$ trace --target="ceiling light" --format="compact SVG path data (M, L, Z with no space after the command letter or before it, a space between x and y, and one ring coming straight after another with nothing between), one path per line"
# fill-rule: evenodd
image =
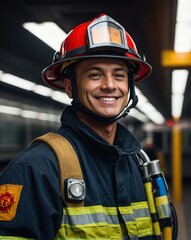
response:
M153 112L149 114L149 118L156 124L164 124L165 121L164 118L160 113L161 112L155 111L153 111Z
M148 117L136 109L135 108L131 109L131 111L129 113L129 115L139 120L140 121L145 123L149 121Z
M21 109L16 107L8 106L4 105L0 105L0 113L8 114L15 115L20 115L21 111Z
M51 114L43 113L39 113L37 119L45 121L56 122L60 122L60 115Z
M191 26L191 13L190 15L191 9L191 1L189 0L178 0L177 7L176 27L175 32L175 39L174 50L178 52L187 52L191 51L191 30L190 32Z
M172 73L172 93L175 94L184 94L186 86L188 75L188 70L182 69L180 70L173 70Z
M64 92L56 91L42 85L39 85L29 81L15 76L11 74L5 73L1 71L0 70L1 75L0 76L0 81L4 82L4 83L12 85L26 90L35 92L35 93L43 96L50 97L54 100L60 102L64 104L70 105L71 104L71 100Z
M180 118L182 110L183 103L184 97L183 95L172 94L172 116L175 118Z
M32 91L35 85L35 83L29 81L8 73L2 73L0 77L0 81L1 81L7 84L13 85L20 88L31 91L31 89Z
M191 14L190 15L191 9L191 1L189 0L178 0L177 5L177 13L176 20L175 33L174 50L177 52L190 52L191 50ZM171 102L172 116L175 118L180 118L181 116L184 98L184 94L187 82L188 75L188 71L184 69L179 69L181 70L174 70L172 73L172 91Z
M66 93L57 91L53 91L51 95L51 98L56 101L67 104L68 105L72 104L71 103L71 100L67 95Z
M67 34L59 27L53 22L48 22L38 23L32 22L28 22L23 24L23 27L29 31L44 42L57 52L60 47L61 42L65 39Z
M26 110L21 108L10 106L4 105L0 105L0 113L12 115L15 115L20 116L24 118L36 119L45 121L54 122L59 122L60 116L61 115L56 114L44 113L39 110L39 111Z
M177 52L189 52L191 49L191 30L190 32L191 26L186 24L182 22L183 23L177 23L175 34L175 39L174 50Z
M53 91L53 90L47 87L40 85L35 85L34 89L32 90L36 93L47 97L51 96L51 95Z
M147 101L148 102L141 103L140 101L137 105L137 109L138 108L147 114L147 115L151 113L156 111L156 107L155 109L154 107L151 103Z
M182 69L178 70L176 70L172 71L172 96L171 103L172 115L174 118L178 118L181 116L183 103L184 99L184 94L187 82L188 74L188 70Z
M156 124L163 124L165 121L164 117L162 115L148 100L142 93L139 88L135 88L135 90L137 94L139 99L138 103L136 107L143 113L153 122Z
M38 113L35 111L26 110L22 110L20 115L25 118L28 118L37 119Z

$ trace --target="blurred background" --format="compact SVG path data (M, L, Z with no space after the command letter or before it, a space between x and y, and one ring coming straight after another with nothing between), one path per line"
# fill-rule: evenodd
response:
M28 145L35 137L59 127L59 119L63 108L71 102L64 93L48 88L41 79L41 73L44 68L51 64L54 52L59 51L60 45L68 32L78 24L92 19L101 13L105 13L120 23L132 37L136 43L139 54L147 59L153 68L152 74L146 79L136 84L136 91L139 98L139 102L136 108L130 112L129 116L121 120L121 123L129 129L136 136L151 159L160 159L161 165L168 182L171 196L176 207L180 223L179 240L187 240L191 233L188 224L191 214L189 207L191 199L190 185L191 175L191 79L190 71L191 63L191 0L162 0L158 1L148 0L111 0L107 1L67 0L1 0L0 5L0 130L0 169L2 170L13 157Z

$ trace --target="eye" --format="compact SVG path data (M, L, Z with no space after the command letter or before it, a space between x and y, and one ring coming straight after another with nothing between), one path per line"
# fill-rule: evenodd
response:
M127 79L127 74L124 72L116 72L115 74L115 78L118 80L123 80Z
M102 77L102 74L98 72L93 72L89 74L88 77L94 80L96 80Z

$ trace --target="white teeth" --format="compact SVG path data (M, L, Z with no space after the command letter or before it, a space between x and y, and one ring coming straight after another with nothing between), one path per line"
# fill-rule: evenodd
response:
M117 98L111 97L102 97L98 99L101 99L99 100L105 101L109 101L110 102L115 100Z

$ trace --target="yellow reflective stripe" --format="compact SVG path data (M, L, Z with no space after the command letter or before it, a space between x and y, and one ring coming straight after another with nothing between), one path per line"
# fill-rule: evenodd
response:
M71 208L73 207L68 207L64 208L64 214L69 213L70 215L74 215L89 214L93 214L102 212L106 213L110 215L115 215L117 214L117 210L116 207L104 207L101 205L94 205L96 206L91 206L77 207Z
M133 212L133 210L145 209L149 209L148 204L148 203L144 201L145 202L137 202L133 203L129 206L127 206L119 207L120 212L125 214L126 212L128 213Z
M138 218L140 219L136 219L136 224L138 232L138 236L141 237L142 237L146 235L153 235L153 227L151 218Z
M152 222L150 219L143 218L145 219L139 219L139 221L131 222L126 222L126 224L128 231L129 236L135 236L142 237L150 235L153 235Z
M101 225L97 224L99 225L89 226L78 226L77 228L66 225L62 225L60 230L56 237L57 240L59 237L62 239L86 239L94 238L92 239L108 239L108 240L112 238L113 239L122 239L122 234L119 225L115 225L109 226L109 224Z

